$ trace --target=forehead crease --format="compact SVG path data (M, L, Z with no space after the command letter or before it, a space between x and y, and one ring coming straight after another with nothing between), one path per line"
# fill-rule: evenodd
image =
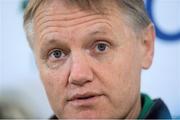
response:
M68 14L64 15L63 15L56 13L57 14L43 15L37 19L35 20L38 22L35 22L36 29L40 32L41 32L48 28L61 28L74 26L85 23L92 22L96 20L98 22L104 22L108 23L109 19L106 15L106 17L101 15L102 14L97 14L93 13L85 14L76 13L74 16L73 13L66 15ZM43 12L42 14L44 14Z
M59 33L56 29L56 31L52 29L49 29L49 30L42 33L41 33L39 38L41 43L42 40L55 39L55 35Z
M96 22L101 23L105 23L109 24L108 21L99 17L100 18L94 17L96 18L91 17L93 18L83 20L79 20L79 19L71 21L65 21L51 20L44 22L44 26L42 22L41 26L40 24L38 28L39 32L41 32L48 28L56 28L54 29L61 28L65 28L74 26L78 26L78 25L86 23L93 24L94 22L98 23Z
M65 12L63 11L59 12L61 11L56 12L58 11L51 8L46 8L48 9L38 9L38 10L35 15L34 17L36 18L40 16L45 15L51 14L52 11L57 14L60 13L58 14L66 15L73 14L78 12L82 12L84 10L80 9L76 9L70 12Z
M55 8L41 8L40 10L39 8L35 14L34 18L37 20L43 18L45 16L55 16L59 15L64 19L71 19L76 16L78 17L79 16L87 15L87 13L90 14L96 14L94 13L98 14L98 13L91 10L88 10L84 11L86 10L72 8L72 10L62 10Z
M35 17L35 23L38 27L39 26L44 23L51 21L62 21L60 22L67 21L65 22L70 21L77 20L79 21L83 19L91 19L95 17L99 18L101 17L102 19L102 15L94 13L86 13L86 14L82 12L71 13L67 14L55 13L47 14L49 13L42 12L42 13L38 15L40 16Z
M95 21L97 22L90 22L87 26L88 28L86 30L87 34L91 36L91 35L95 35L99 33L100 35L100 33L102 34L106 34L113 31L111 31L112 27L111 24L110 24L107 22L99 22ZM43 30L42 31L40 34L40 41L43 39L48 39L46 38L50 39L48 38L52 39L56 36L53 35L60 35L61 37L65 35L61 34L62 32L62 31L58 29L53 29L56 27L47 27L50 29L46 29L46 28ZM76 30L72 33L77 32L77 29L74 29ZM94 29L91 28L93 27Z
M38 10L34 17L36 22L37 22L45 17L59 17L57 16L63 17L60 19L73 19L71 18L72 16L72 15L76 14L76 17L78 14L76 13L80 13L81 11L81 10L69 12L70 13L57 12L50 9L44 10L46 9L43 9L39 11Z

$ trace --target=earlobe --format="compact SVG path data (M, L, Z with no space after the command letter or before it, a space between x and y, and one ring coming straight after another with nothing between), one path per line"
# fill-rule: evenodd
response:
M154 54L154 46L155 36L155 32L153 24L150 24L145 30L144 35L143 48L144 46L143 51L143 56L142 67L143 69L147 69L151 66Z

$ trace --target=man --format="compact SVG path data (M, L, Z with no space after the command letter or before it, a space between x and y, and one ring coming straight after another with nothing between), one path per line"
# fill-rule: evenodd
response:
M151 65L153 57L155 33L154 30L153 25L145 12L143 0L30 0L25 12L24 21L24 25L29 42L35 56L40 75L46 91L50 103L55 114L54 118L106 118L170 118L169 112L166 106L160 99L153 101L146 95L140 94L140 81L142 69L148 69Z

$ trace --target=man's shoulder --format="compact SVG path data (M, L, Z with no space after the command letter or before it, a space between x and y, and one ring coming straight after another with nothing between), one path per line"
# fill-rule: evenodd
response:
M160 99L154 99L153 102L153 104L146 117L146 119L171 119L171 115L165 103Z
M138 117L138 119L170 119L171 117L170 113L165 103L160 99L156 99L152 100L149 96L145 94L141 94L141 109L140 113Z

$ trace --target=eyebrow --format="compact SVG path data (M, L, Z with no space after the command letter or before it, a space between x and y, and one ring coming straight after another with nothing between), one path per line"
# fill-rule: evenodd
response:
M51 47L52 46L59 45L63 48L64 48L68 46L67 43L61 40L53 39L46 39L45 42L42 43L42 47L47 46ZM64 46L65 47L63 47L63 46Z
M94 36L99 34L103 34L103 35L109 32L97 30L88 34L90 36Z

